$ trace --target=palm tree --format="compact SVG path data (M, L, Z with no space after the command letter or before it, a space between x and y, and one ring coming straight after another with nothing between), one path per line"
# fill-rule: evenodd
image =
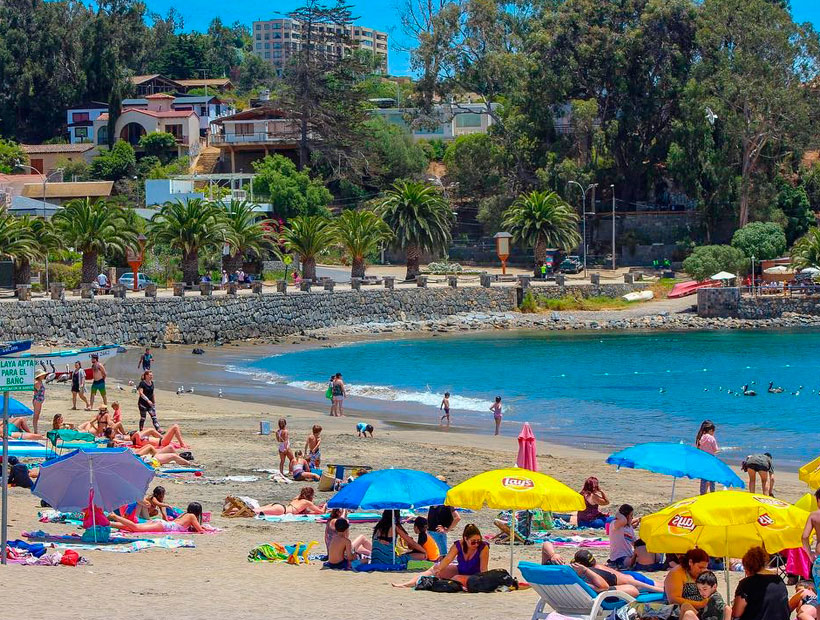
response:
M155 243L164 243L182 252L181 268L184 282L190 285L197 284L199 277L199 251L213 249L220 245L225 238L225 228L222 211L214 204L203 199L167 201L151 221L150 233Z
M512 233L514 241L533 247L536 273L537 274L538 265L546 261L546 251L549 246L569 251L581 241L577 226L579 218L572 208L555 192L533 191L519 197L504 213L503 225Z
M52 223L43 217L34 217L28 215L18 218L20 233L28 242L28 249L18 252L14 259L14 279L17 284L28 284L31 279L31 262L45 257L50 250L59 247L60 241L55 232Z
M303 215L291 219L284 230L282 236L286 249L298 253L302 266L302 277L307 280L316 280L316 256L333 243L334 226L326 217L318 215L308 216Z
M134 234L128 223L126 211L122 206L102 200L92 201L87 198L71 200L53 216L53 224L63 243L82 253L82 283L91 283L97 274L97 264L99 255L111 252L125 253L127 247L134 243Z
M791 257L793 265L798 268L815 267L820 267L820 228L811 227L805 235L796 241L791 250Z
M393 237L392 232L385 222L372 211L362 210L345 210L335 222L335 230L338 240L351 257L351 277L364 278L366 266L365 261L366 256L378 250L381 243L387 241Z
M272 241L269 231L271 220L267 219L258 219L258 214L256 206L245 201L232 200L227 203L219 203L220 208L224 210L223 218L225 229L225 241L229 248L229 254L223 254L223 269L228 273L232 273L241 268L244 257L249 253L260 257L264 250L271 247Z
M445 250L451 239L451 228L453 221L453 214L447 202L432 185L420 182L399 180L395 182L377 209L378 213L393 232L400 248L406 251L407 280L415 279L420 273L419 266L420 255L423 251L436 252Z
M38 250L36 240L28 228L22 225L22 219L0 212L0 256L13 260L15 265L36 255ZM18 277L17 269L14 282L19 283L30 281L30 271L28 280L21 281Z

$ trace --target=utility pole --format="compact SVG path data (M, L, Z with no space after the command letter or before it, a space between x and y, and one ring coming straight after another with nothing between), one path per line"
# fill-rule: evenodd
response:
M615 197L614 184L611 184L610 187L612 194L612 258L612 265L613 273L616 268L615 247L615 236L616 238L615 229Z

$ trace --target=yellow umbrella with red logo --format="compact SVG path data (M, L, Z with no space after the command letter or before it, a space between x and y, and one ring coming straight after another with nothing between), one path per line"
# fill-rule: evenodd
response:
M767 496L738 491L726 490L678 501L657 512L641 518L640 537L646 544L647 550L657 553L683 553L696 546L712 556L726 558L728 595L728 557L742 557L751 547L761 546L771 553L802 546L802 531L808 516L807 512L789 503Z
M477 475L451 488L446 495L445 505L476 510L486 507L496 509L513 511L512 524L510 531L511 555L510 574L513 575L513 546L515 534L515 511L540 509L547 511L577 511L585 509L585 502L580 494L552 477L525 469L515 467L488 471Z
M814 490L820 487L820 456L810 462L802 466L798 471L798 475L799 479L807 484L810 489Z

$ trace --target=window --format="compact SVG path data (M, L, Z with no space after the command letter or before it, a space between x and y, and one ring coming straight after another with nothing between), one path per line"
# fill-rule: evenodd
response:
M264 44L265 48L266 49L270 49L270 44L271 43L267 42Z
M286 39L290 38L290 32L285 32L284 34L284 38L286 38Z
M372 32L368 31L362 31L362 36L370 38L372 38L373 34Z
M72 118L74 123L86 121L89 121L89 112L74 112Z
M200 116L207 116L207 106L201 106L200 109Z
M256 49L261 50L262 48L262 44L261 42L257 42L256 45Z
M267 59L269 59L271 56L269 51L267 51L264 53L264 57Z
M271 24L267 23L263 25L265 30L270 30L270 25Z
M460 113L456 115L456 127L461 128L474 128L482 126L482 121L481 114L473 113Z
M261 40L261 33L256 33L256 40Z
M247 136L253 134L253 123L239 123L235 125L235 133L238 135L243 135Z
M183 135L182 128L182 124L166 124L165 128L166 132L172 134L178 141L182 139Z
M270 40L270 33L265 33L264 38L266 40Z
M256 25L255 23L255 30L261 30L262 26L262 25L257 23ZM266 27L267 29L267 24Z
M361 41L361 45L364 46L368 47L372 47L373 43L370 41Z
M282 24L280 23L274 23L273 25L273 29L280 29L282 28Z
M281 49L282 45L281 43L274 43L273 46L274 49Z
M76 127L78 128L74 128L74 132L75 138L88 138L88 127Z
M279 32L273 34L273 39L281 39L282 37L281 33L277 33Z
M97 135L97 143L101 145L107 143L108 135L108 128L105 124L98 129Z

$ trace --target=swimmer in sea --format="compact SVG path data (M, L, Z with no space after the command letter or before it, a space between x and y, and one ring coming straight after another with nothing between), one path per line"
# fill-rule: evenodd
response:
M450 425L450 402L449 404L450 392L445 392L443 399L440 406L440 410L444 410L444 414L440 420L440 424L446 419L448 428Z

